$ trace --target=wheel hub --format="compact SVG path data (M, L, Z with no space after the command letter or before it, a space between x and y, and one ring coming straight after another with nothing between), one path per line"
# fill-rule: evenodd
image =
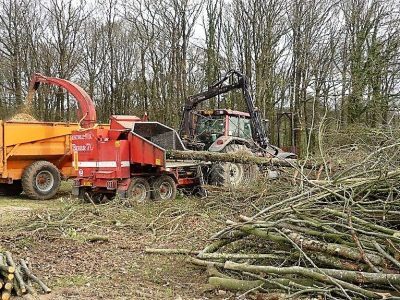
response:
M169 199L171 196L173 192L173 189L168 182L165 182L160 185L159 192L161 199Z
M146 199L146 195L147 193L145 185L140 183L137 183L132 190L132 197L135 201L142 202Z
M42 170L44 171L40 171L36 176L36 181L35 179L37 189L41 192L45 193L50 191L52 188L54 184L54 177L51 172L50 172L46 170Z
M236 185L240 183L241 181L243 172L242 167L237 164L232 164L232 162L229 166L229 180L232 185Z

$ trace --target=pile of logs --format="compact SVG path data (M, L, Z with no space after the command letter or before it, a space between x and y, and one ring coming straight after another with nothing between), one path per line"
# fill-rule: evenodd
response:
M341 176L332 180L306 182L306 188L300 189L273 202L268 203L253 216L241 216L235 221L227 220L227 226L213 236L213 241L201 251L194 251L190 249L146 249L150 253L173 253L190 255L189 259L192 263L206 267L209 274L209 284L219 289L240 290L244 293L252 291L282 291L292 297L321 295L325 298L338 299L383 299L400 296L400 198L398 188L400 184L400 170L373 173L367 170L362 174L351 176Z
M38 294L35 289L30 283L33 282L39 285L42 290L46 293L50 293L51 289L47 287L44 283L31 272L26 263L24 259L20 259L19 263L15 263L10 252L6 251L7 252L0 252L0 290L1 300L6 300L10 299L11 295L14 294L18 296L21 296L28 293L34 295Z

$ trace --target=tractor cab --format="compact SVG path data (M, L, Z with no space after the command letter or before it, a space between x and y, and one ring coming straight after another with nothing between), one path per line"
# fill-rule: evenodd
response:
M194 133L195 135L195 141L204 145L203 149L208 149L220 136L240 138L251 141L252 139L252 135L250 115L245 112L236 111L228 109L219 109L215 110L200 110L196 112L197 119L195 119Z

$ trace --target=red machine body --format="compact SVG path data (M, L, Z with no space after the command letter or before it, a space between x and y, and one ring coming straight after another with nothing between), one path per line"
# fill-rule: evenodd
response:
M73 166L78 175L74 181L73 194L79 196L87 196L93 199L109 198L118 195L124 198L142 201L147 199L151 196L155 199L174 199L177 186L187 187L193 185L198 185L199 181L193 170L194 166L179 167L176 163L172 168L166 165L165 151L169 149L185 150L183 144L175 130L157 122L149 122L146 114L143 119L135 116L127 116L115 115L110 117L110 125L96 125L96 112L94 103L88 94L78 85L67 80L53 77L49 77L36 73L32 77L29 87L27 101L30 106L35 92L41 84L55 85L65 89L74 96L78 104L78 116L81 129L73 131L71 135L71 145L73 156Z
M196 177L190 177L190 172L183 172L184 176L180 177L182 173L175 167L171 168L166 166L166 148L170 143L183 148L183 144L176 144L177 133L168 127L157 122L144 121L134 116L111 116L109 128L99 127L79 130L72 133L72 147L74 155L73 167L77 170L78 176L74 183L74 194L80 196L86 193L90 196L111 196L118 195L124 198L131 198L139 200L144 200L150 197L150 189L157 194L152 197L158 198L162 195L167 198L175 197L177 185L194 185L198 183Z

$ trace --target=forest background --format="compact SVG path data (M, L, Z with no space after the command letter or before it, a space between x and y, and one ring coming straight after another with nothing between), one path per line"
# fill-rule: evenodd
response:
M147 111L151 119L178 128L184 101L189 96L205 89L230 69L238 69L248 76L251 83L252 93L262 114L270 123L269 135L273 144L299 147L308 142L314 150L318 142L318 131L323 127L333 131L354 128L394 128L398 122L400 82L400 0L201 0L128 0L99 0L90 2L73 0L0 0L0 119L8 119L23 107L30 77L35 72L71 80L82 86L96 102L99 121L106 122L111 114L132 114L140 116ZM68 94L59 89L43 86L34 101L35 118L48 121L76 121L75 112L76 103ZM241 110L247 109L238 91L210 101L203 107L224 107Z

